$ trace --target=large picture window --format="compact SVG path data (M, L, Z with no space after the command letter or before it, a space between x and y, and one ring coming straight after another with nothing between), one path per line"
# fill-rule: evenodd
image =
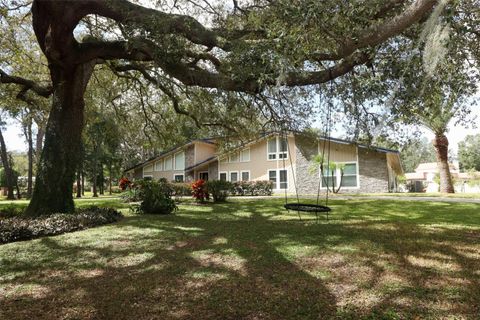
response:
M240 161L242 162L246 162L250 161L250 148L249 148L242 150L240 153Z
M278 190L279 189L288 189L288 174L287 170L284 170L281 169L277 170L269 170L268 172L269 180L273 182L273 188Z
M184 170L185 166L185 154L184 152L180 152L176 154L175 155L175 170Z
M347 163L349 164L345 164L344 170L344 174L343 178L341 182L342 187L357 187L357 167L356 163Z
M354 188L358 187L357 164L355 163L342 163L332 170L331 168L325 168L323 171L323 177L321 183L323 188L327 188L327 184L331 189L334 184L336 189L339 186L349 188ZM343 178L341 172L343 168Z
M267 141L267 154L268 160L287 159L288 157L288 141L286 138L282 137L274 137L276 138L272 138Z
M158 161L155 164L155 171L163 171L163 159Z
M164 170L167 171L174 169L172 167L172 157L170 156L166 158L164 164Z

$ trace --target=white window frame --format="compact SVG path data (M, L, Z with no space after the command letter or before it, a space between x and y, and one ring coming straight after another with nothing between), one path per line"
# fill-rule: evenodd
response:
M237 175L237 180L236 182L242 181L239 179L241 178L239 172L240 171L229 171L228 176L228 181L232 182L231 178L231 174L234 173L238 174Z
M251 181L251 175L250 170L243 170L241 171L240 172L240 180L238 181ZM248 173L248 180L243 180L243 173Z
M235 152L231 154L230 154L228 158L228 162L231 163L235 163L240 162L240 154L239 152ZM236 154L237 156L237 160L235 161L232 160L232 154Z
M182 182L185 182L185 174L183 173L174 173L173 176L173 181L176 182L176 181L175 177L178 176L182 176Z
M267 151L267 160L270 161L275 161L277 160L278 146L277 137L272 137L274 138L268 138L267 141L266 145ZM275 152L270 152L269 149L269 142L275 139L276 142L275 143L276 148ZM270 159L270 155L274 155L274 158Z
M239 154L239 161L242 162L250 162L251 155L251 151L250 148L246 148L242 150L241 150ZM248 150L248 159L246 160L242 160L242 153L247 152Z
M147 178L151 178L152 181L153 179L153 175L143 175L143 179Z
M224 181L230 181L228 180L229 176L229 175L227 171L219 171L218 176L218 180L221 180L220 177L221 174L225 174L226 176L226 180Z
M173 166L174 170L184 170L185 168L185 156L186 156L184 151L180 151L176 153L175 152L173 159ZM179 154L183 154L183 163L181 168L177 168L176 163L176 161L177 155L181 155Z
M281 191L288 190L290 185L289 184L289 177L288 170L287 168L283 169L284 168L281 168L277 169L269 169L267 172L268 177L268 181L270 181L270 172L275 172L276 176L276 181L275 181L273 190L277 191ZM281 171L285 171L286 173L286 182L287 186L285 189L281 189L280 186L280 173Z
M277 137L267 139L267 161L288 160L289 148L289 144L288 137L284 137L276 136ZM269 152L268 145L268 141L275 139L276 148L276 152ZM285 151L280 151L281 141L283 139L285 139L287 143L287 150ZM270 155L274 155L274 159L270 159ZM283 155L282 157L279 155Z
M154 167L154 171L161 172L159 171L163 171L164 160L162 159L157 161L156 160ZM158 171L157 168L157 164L160 164L160 168Z
M164 171L171 171L173 170L174 162L173 156L169 156L165 158L164 161ZM169 169L166 168L166 164L167 160L170 160L171 162L171 168Z
M342 186L341 189L345 189L350 190L358 189L360 188L359 167L358 160L357 161L353 161L337 162L336 163L340 165L341 164L355 164L356 166L356 185L357 186L353 187ZM335 183L336 187L338 187L340 183L340 169L336 167L335 174ZM322 178L320 170L319 171L319 177L321 184L321 188L323 189L327 189L327 186L324 185L324 182ZM358 159L358 155L357 154L357 159Z
M154 171L155 168L153 163L151 164L149 164L142 167L142 176L150 176L148 175L152 176ZM145 171L145 168L150 166L151 166L152 166L152 170L150 171ZM149 173L151 172L152 174L149 174L145 175L145 172L149 172Z

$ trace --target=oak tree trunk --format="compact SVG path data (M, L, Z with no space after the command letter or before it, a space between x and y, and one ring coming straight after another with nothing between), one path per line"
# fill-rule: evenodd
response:
M37 174L36 181L31 201L26 211L28 215L35 216L57 212L74 212L73 196L72 192L81 144L81 135L84 124L84 95L88 81L93 71L94 62L71 66L67 64L59 65L49 65L53 87L53 101L45 135L45 141Z
M37 131L35 145L35 155L36 167L38 167L40 163L42 149L43 145L43 141L45 134L45 130L38 122L37 125Z
M27 198L31 198L32 194L33 178L33 163L34 161L33 156L34 158L33 151L34 153L33 146L32 125L32 121L29 121L25 129L25 135L27 139L28 145L28 152L27 156L28 158L27 189Z
M14 181L13 172L10 163L3 135L1 129L0 131L0 153L1 159L3 166L6 180L7 194L7 199L10 200L14 200Z
M81 198L82 196L81 176L81 175L81 169L77 170L76 188L76 198Z
M433 142L436 152L436 156L440 179L440 192L445 193L454 193L454 188L450 171L448 159L448 144L449 146L448 138L442 133L440 134L435 134L435 138L434 138Z

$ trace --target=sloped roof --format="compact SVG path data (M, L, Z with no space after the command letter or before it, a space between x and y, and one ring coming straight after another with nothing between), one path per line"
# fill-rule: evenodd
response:
M174 147L160 153L140 163L128 168L123 171L125 172L130 171L144 165L168 154L186 147L190 145L198 142L203 143L215 145L215 139L211 138L201 138L203 139L198 139L192 140L184 144L178 145Z

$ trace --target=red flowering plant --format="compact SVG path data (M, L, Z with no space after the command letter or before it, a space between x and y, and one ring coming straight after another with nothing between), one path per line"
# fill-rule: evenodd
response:
M209 200L209 196L206 185L206 181L201 179L192 183L191 187L192 189L192 195L197 201L202 203L206 201L204 200Z
M124 191L131 188L132 186L132 182L126 177L122 177L119 182L119 188L123 191Z

